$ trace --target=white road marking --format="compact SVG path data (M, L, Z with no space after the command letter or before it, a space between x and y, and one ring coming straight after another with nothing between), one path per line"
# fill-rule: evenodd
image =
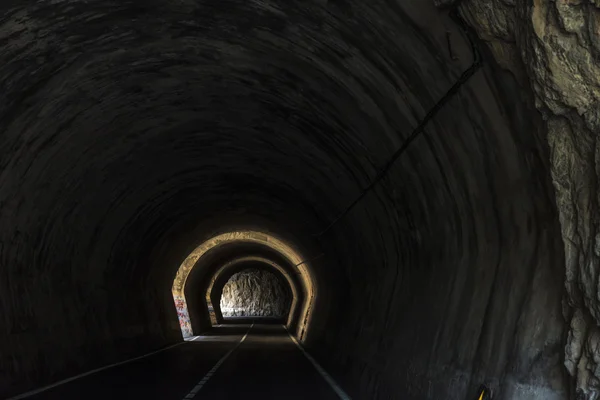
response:
M302 352L305 356L313 365L316 369L321 375L329 384L339 397L340 399L345 400L352 400L343 390L333 379L317 362L311 355L306 352L306 351L293 335L288 331L286 326L282 325L288 334L291 339Z
M75 376L62 380L41 388L37 389L12 397L6 400L18 400L26 398L40 393L75 380L85 377L110 368L118 366L148 357L161 352L172 348L187 342L183 341L167 347L154 351L144 355L123 361L98 368Z
M202 378L182 400L186 400L193 399L200 390L229 356L244 342L254 325L254 322L240 341L214 365L212 369Z

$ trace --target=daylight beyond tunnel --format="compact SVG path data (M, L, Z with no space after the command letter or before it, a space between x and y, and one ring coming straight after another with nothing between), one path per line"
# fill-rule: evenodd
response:
M242 313L281 316L292 338L355 399L471 399L483 383L499 399L594 399L600 392L598 269L597 147L599 88L596 69L598 9L592 2L540 1L310 0L64 0L8 0L0 6L0 398L30 391L91 370L182 343L182 336L198 336L222 317ZM282 326L274 325L283 340L291 340ZM178 315L189 320L183 335Z
M237 273L231 276L223 288L221 295L220 306L223 317L242 317L246 316L257 317L263 317L286 318L288 313L291 301L289 291L284 282L272 272L263 269L251 268Z

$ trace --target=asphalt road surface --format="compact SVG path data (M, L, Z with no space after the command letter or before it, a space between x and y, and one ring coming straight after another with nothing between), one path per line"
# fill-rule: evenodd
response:
M78 400L147 399L160 400L223 399L299 399L347 399L325 371L319 370L289 336L284 327L278 324L243 324L237 323L217 326L207 333L177 346L140 359L95 373L52 388L26 398L34 400Z

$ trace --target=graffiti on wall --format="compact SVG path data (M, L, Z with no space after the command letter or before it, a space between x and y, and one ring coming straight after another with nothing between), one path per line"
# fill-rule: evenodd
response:
M184 297L173 295L181 330L184 338L193 336L193 332L192 329L189 315L186 302Z

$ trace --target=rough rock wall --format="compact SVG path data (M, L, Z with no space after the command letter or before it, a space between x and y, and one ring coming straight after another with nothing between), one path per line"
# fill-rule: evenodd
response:
M289 310L291 301L289 291L285 288L280 279L275 275L268 271L256 269L250 269L234 274L227 282L223 289L220 305L224 317L243 316L257 316L284 317Z
M523 95L531 98L544 119L551 151L552 178L555 189L564 245L566 269L563 311L569 330L565 348L565 366L575 382L577 398L596 399L600 396L600 276L599 272L600 242L598 206L599 147L597 138L600 131L600 2L596 0L471 0L460 3L461 14L485 42L500 65L514 74L521 83ZM438 1L438 5L450 5L453 1Z

